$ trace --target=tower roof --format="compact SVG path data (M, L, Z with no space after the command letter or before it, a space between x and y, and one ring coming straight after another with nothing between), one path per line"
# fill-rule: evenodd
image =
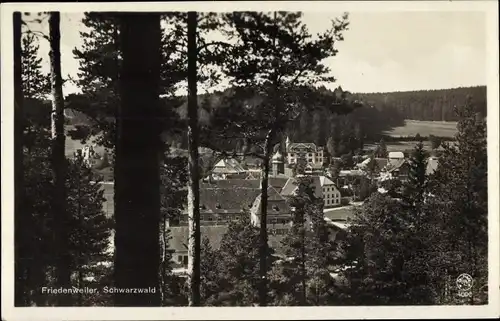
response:
M275 163L283 162L284 159L282 155L279 151L277 151L272 158L272 162Z

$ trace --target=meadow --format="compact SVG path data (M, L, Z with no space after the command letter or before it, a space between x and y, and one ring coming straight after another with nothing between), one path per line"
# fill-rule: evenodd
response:
M427 136L431 135L443 137L454 137L457 131L457 122L426 121L406 120L404 126L395 127L390 130L383 132L383 134L393 137L410 136L414 136L419 133L422 136Z

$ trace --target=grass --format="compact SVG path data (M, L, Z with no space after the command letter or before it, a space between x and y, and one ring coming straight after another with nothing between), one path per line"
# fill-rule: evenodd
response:
M413 150L415 146L418 143L415 141L401 141L399 142L386 142L387 150L388 152L397 151ZM369 150L373 150L379 145L377 144L365 144L364 149ZM432 149L430 141L423 141L424 147L425 150L429 151Z
M419 133L422 136L427 136L431 135L443 137L454 137L457 131L457 122L426 121L406 120L405 122L405 126L396 127L389 131L385 131L383 134L394 137L407 136L414 136Z

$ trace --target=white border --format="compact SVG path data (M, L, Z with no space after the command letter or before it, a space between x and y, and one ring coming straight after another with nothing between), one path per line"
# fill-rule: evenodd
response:
M1 67L3 82L1 82L2 116L1 120L2 176L2 319L7 320L103 320L132 319L137 320L160 319L202 319L206 320L219 319L307 319L411 318L479 318L499 316L499 255L500 251L499 244L499 145L498 38L498 9L496 0L484 1L340 1L252 2L232 2L226 1L208 2L130 3L14 3L1 4ZM75 308L13 308L13 301L13 201L13 117L12 98L13 93L12 42L12 12L17 11L51 11L72 12L95 11L180 11L191 10L202 11L267 10L271 11L276 9L303 11L349 11L480 11L488 13L485 27L488 47L487 68L488 134L489 242L489 306L459 307L433 306L417 307L329 307L309 308L283 307L269 308Z

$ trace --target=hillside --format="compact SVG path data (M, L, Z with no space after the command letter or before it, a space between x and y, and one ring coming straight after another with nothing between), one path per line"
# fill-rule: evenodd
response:
M463 106L468 96L472 97L479 111L486 115L486 86L480 86L448 89L377 93L357 93L351 95L364 102L364 106L347 115L330 114L322 109L308 114L304 114L288 126L287 135L294 141L309 141L324 146L330 137L334 137L340 154L355 150L365 143L378 142L382 136L409 136L418 133L423 136L433 135L447 137L452 137L456 129L454 123L442 123L457 121L453 106ZM210 125L215 111L223 105L224 97L230 94L231 90L199 95L199 117L201 125ZM163 100L166 110L170 110L170 117L175 114L181 120L185 120L187 116L187 110L186 97L177 97ZM70 123L90 124L90 120L84 115L85 109L85 98L77 97L79 112L67 108L66 114ZM186 138L182 128L177 135L168 133L167 142L179 148L186 148ZM242 143L235 141L223 144L229 148L234 148ZM327 97L334 93L325 88L320 88ZM255 101L255 98L241 97L246 101ZM421 123L414 121L426 121Z
M474 87L463 87L448 89L396 92L376 93L358 93L357 95L367 103L380 110L388 109L395 110L399 115L405 119L428 121L457 121L458 119L453 110L454 106L460 106L464 104L468 96L472 98L479 112L486 116L487 111L486 96L486 86L476 86Z

